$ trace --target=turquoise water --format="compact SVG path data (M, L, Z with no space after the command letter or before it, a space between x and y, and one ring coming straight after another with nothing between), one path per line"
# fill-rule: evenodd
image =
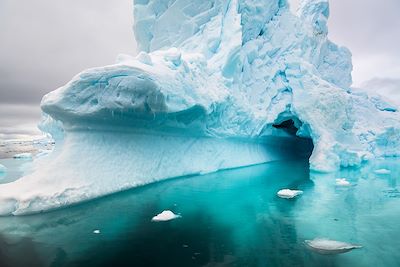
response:
M25 267L46 266L56 267L61 266L222 266L363 266L400 266L400 220L399 161L384 161L366 166L360 170L348 170L328 175L309 173L307 161L277 162L240 169L224 171L208 175L175 179L127 191L72 207L38 215L0 218L0 266L21 266ZM304 247L304 240L322 237L364 245L362 249L334 256L320 255ZM283 188L301 189L305 193L295 201L277 198L276 192ZM152 217L167 208L183 217L169 222L151 222ZM346 177L354 185L346 189L335 186L335 178ZM380 168L391 169L390 175L378 175L372 171ZM100 234L92 233L98 229Z

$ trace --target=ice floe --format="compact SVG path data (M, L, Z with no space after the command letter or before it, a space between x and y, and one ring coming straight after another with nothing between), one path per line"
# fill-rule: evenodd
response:
M181 215L174 214L172 211L168 210L164 210L164 211L157 215L152 218L152 221L157 222L168 221L173 220L179 218L181 218Z
M291 199L296 197L304 193L300 190L283 189L277 192L278 197L286 199Z
M305 240L305 243L309 249L318 253L321 254L331 255L345 253L351 251L351 250L361 248L362 246L344 242L338 241L322 238L317 238L313 240Z

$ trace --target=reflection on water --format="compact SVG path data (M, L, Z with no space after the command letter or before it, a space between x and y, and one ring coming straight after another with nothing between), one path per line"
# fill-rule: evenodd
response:
M257 266L399 266L400 256L397 251L400 246L400 195L398 190L399 174L398 162L384 162L375 166L366 166L360 170L348 170L328 175L309 173L307 161L292 161L274 163L216 173L204 176L176 179L139 188L61 210L32 216L0 218L0 266L49 266L53 267L72 266ZM316 237L323 237L362 244L365 248L336 256L323 256L307 250L303 242ZM174 221L154 223L150 221L153 216L168 208L183 217ZM305 192L300 198L292 200L281 199L276 196L276 192L283 188L299 189ZM334 186L337 177L345 177L354 185L347 188ZM392 170L391 175L379 175L372 172L379 167L383 167ZM93 234L94 229L100 229L100 234Z

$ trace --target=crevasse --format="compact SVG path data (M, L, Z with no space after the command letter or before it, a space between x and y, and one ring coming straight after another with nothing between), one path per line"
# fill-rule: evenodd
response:
M0 214L24 214L56 208L137 186L173 177L203 173L277 160L310 155L310 168L319 171L331 171L341 167L356 166L375 157L400 156L400 120L398 111L378 97L371 98L365 93L351 91L351 52L347 49L336 45L327 38L328 30L329 5L327 0L302 0L297 15L291 13L286 0L135 0L134 5L134 31L140 51L137 56L119 55L116 64L84 71L76 76L66 85L44 96L41 106L45 115L40 127L54 136L56 148L52 155L37 162L36 171L12 183L0 186Z

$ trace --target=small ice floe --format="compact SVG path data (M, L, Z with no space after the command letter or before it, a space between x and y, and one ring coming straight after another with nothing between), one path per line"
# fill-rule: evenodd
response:
M300 190L283 189L277 192L278 197L287 199L291 199L296 197L304 193Z
M390 170L382 168L383 169L378 169L374 171L374 173L379 174L389 174L392 172Z
M345 179L347 178L337 178L336 181L336 185L339 186L350 186L351 184L350 182Z
M0 174L2 174L7 172L7 169L4 165L0 164Z
M350 251L354 249L362 248L362 246L348 243L339 241L332 240L321 238L316 238L318 239L310 240L305 240L305 243L308 248L315 252L316 252L320 254L331 255L345 253Z
M153 217L151 221L157 222L166 221L175 220L173 219L181 218L181 216L173 213L172 211L168 210L164 210L163 212Z
M19 153L21 154L16 154L12 157L15 159L32 159L32 154L30 153Z
M97 229L92 232L95 234L100 234L100 230L98 229Z

